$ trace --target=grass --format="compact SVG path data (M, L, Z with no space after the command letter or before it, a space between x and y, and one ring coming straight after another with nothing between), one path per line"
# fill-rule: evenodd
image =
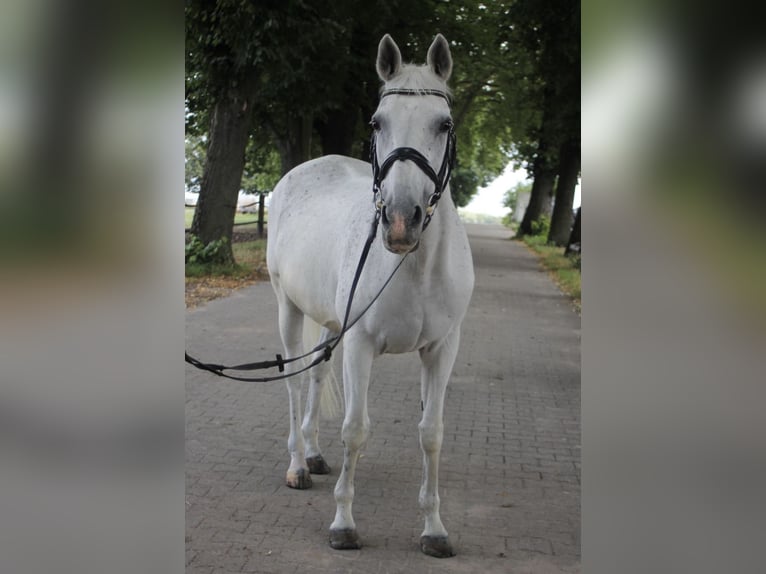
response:
M232 247L235 260L235 264L201 263L190 263L185 266L187 278L196 278L212 276L236 278L241 279L255 277L265 274L266 264L266 239L234 243Z
M187 278L222 277L236 279L261 278L266 274L266 239L233 243L232 248L235 264L203 263L191 263L185 265L185 274ZM234 223L239 224L257 224L258 215L250 213L236 213ZM185 207L185 225L187 229L191 226L195 211L195 207ZM238 229L250 229L248 225Z
M234 256L239 265L245 266L255 270L261 269L265 269L266 257L266 239L258 239L258 240L236 243L233 246Z
M542 264L562 291L571 297L578 312L581 312L581 280L580 255L564 255L565 248L547 244L547 239L545 235L538 236L525 236L521 241L537 254Z
M185 300L187 308L194 307L207 301L228 295L235 290L268 278L268 274L266 270L266 240L261 239L252 241L233 243L233 250L236 263L227 265L217 264L187 264L185 268L186 276Z

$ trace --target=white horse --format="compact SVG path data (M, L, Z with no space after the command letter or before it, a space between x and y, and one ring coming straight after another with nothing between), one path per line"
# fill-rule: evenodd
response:
M400 50L388 34L381 39L378 50L376 70L384 83L379 106L373 117L375 163L379 180L376 193L381 224L359 281L351 313L354 319L375 296L403 257L407 257L379 298L345 335L343 357L345 412L342 430L344 461L335 489L336 515L330 527L330 545L337 549L357 549L361 546L352 514L355 468L370 429L366 397L374 358L382 354L418 351L422 362L421 389L423 412L419 430L425 466L419 501L426 518L420 542L423 553L439 557L455 555L439 513L438 470L443 433L443 411L446 387L459 346L460 327L472 293L474 276L469 244L447 186L441 199L436 174L446 183L453 131L446 83L452 71L452 59L447 41L439 33L428 50L426 66L403 65ZM340 332L356 266L375 214L371 164L342 156L326 156L300 165L285 176L274 189L269 217L268 267L279 304L279 328L287 357L301 355L304 315L321 326L323 341ZM286 379L290 402L289 466L286 479L289 487L302 489L311 487L310 475L330 472L317 444L319 400L329 363L323 362L311 370L307 404L301 426L301 384L297 376Z

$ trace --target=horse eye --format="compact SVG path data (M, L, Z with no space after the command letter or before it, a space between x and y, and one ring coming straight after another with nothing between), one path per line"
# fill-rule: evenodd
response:
M380 126L379 122L375 119L373 118L370 122L370 126L374 129L372 130L378 131L380 130Z
M447 119L449 120L445 120L441 125L440 128L442 132L447 132L453 129L454 125L452 119Z

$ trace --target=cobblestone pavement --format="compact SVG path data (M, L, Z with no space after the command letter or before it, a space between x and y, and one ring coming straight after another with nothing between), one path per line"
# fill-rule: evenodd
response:
M320 438L324 456L333 468L331 475L315 476L312 490L294 491L283 484L287 466L288 402L284 383L257 384L223 380L188 367L186 418L186 573L201 574L230 572L403 573L547 573L580 571L580 319L524 246L507 240L509 231L494 226L469 226L477 279L446 401L444 439L440 472L441 514L458 556L441 560L422 555L417 545L423 522L417 503L422 468L417 429L420 413L418 354L383 357L376 361L369 394L372 435L357 469L354 515L364 548L358 551L334 551L327 545L328 527L334 516L333 489L341 462L340 419L322 422ZM261 283L187 312L187 350L205 360L227 363L260 360L280 351L275 297L268 283Z

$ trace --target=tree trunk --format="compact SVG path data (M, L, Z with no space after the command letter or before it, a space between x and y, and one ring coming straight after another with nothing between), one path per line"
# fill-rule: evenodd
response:
M533 184L530 194L530 199L522 221L516 233L516 237L533 234L533 224L539 221L543 215L547 217L550 213L554 182L556 178L556 167L552 157L557 145L556 123L558 111L555 105L555 94L552 86L546 86L544 93L543 115L538 137L537 149L533 165Z
M232 231L237 202L245 160L245 150L248 139L253 103L248 94L247 82L239 82L218 98L213 107L210 124L209 141L199 197L190 231L205 244L225 237L229 240L226 257L229 261L233 261L231 246Z
M280 154L282 175L285 175L289 171L298 165L311 159L311 143L313 127L312 115L296 116L288 117L286 124L286 133L280 134L275 134L277 146Z
M540 217L546 217L550 220L552 214L555 194L555 190L557 183L557 176L554 169L551 182L547 192L542 197L542 206L540 210Z
M555 170L546 165L546 161L539 153L535 160L533 172L534 178L531 192L529 202L525 211L524 217L515 236L519 237L533 234L533 224L541 219L550 209L550 205L553 188L556 175Z
M569 141L561 146L559 156L558 180L555 195L556 199L553 211L548 238L548 242L560 246L566 245L569 238L574 217L572 208L577 180L580 169L580 150L577 142Z
M582 251L581 242L581 207L579 207L576 214L574 224L566 247L565 254L566 255L573 251L572 246L575 244L580 244L580 252Z
M354 141L354 137L357 121L358 109L354 108L348 108L329 111L324 120L315 122L315 126L320 139L323 155L335 154L352 157L352 150Z

